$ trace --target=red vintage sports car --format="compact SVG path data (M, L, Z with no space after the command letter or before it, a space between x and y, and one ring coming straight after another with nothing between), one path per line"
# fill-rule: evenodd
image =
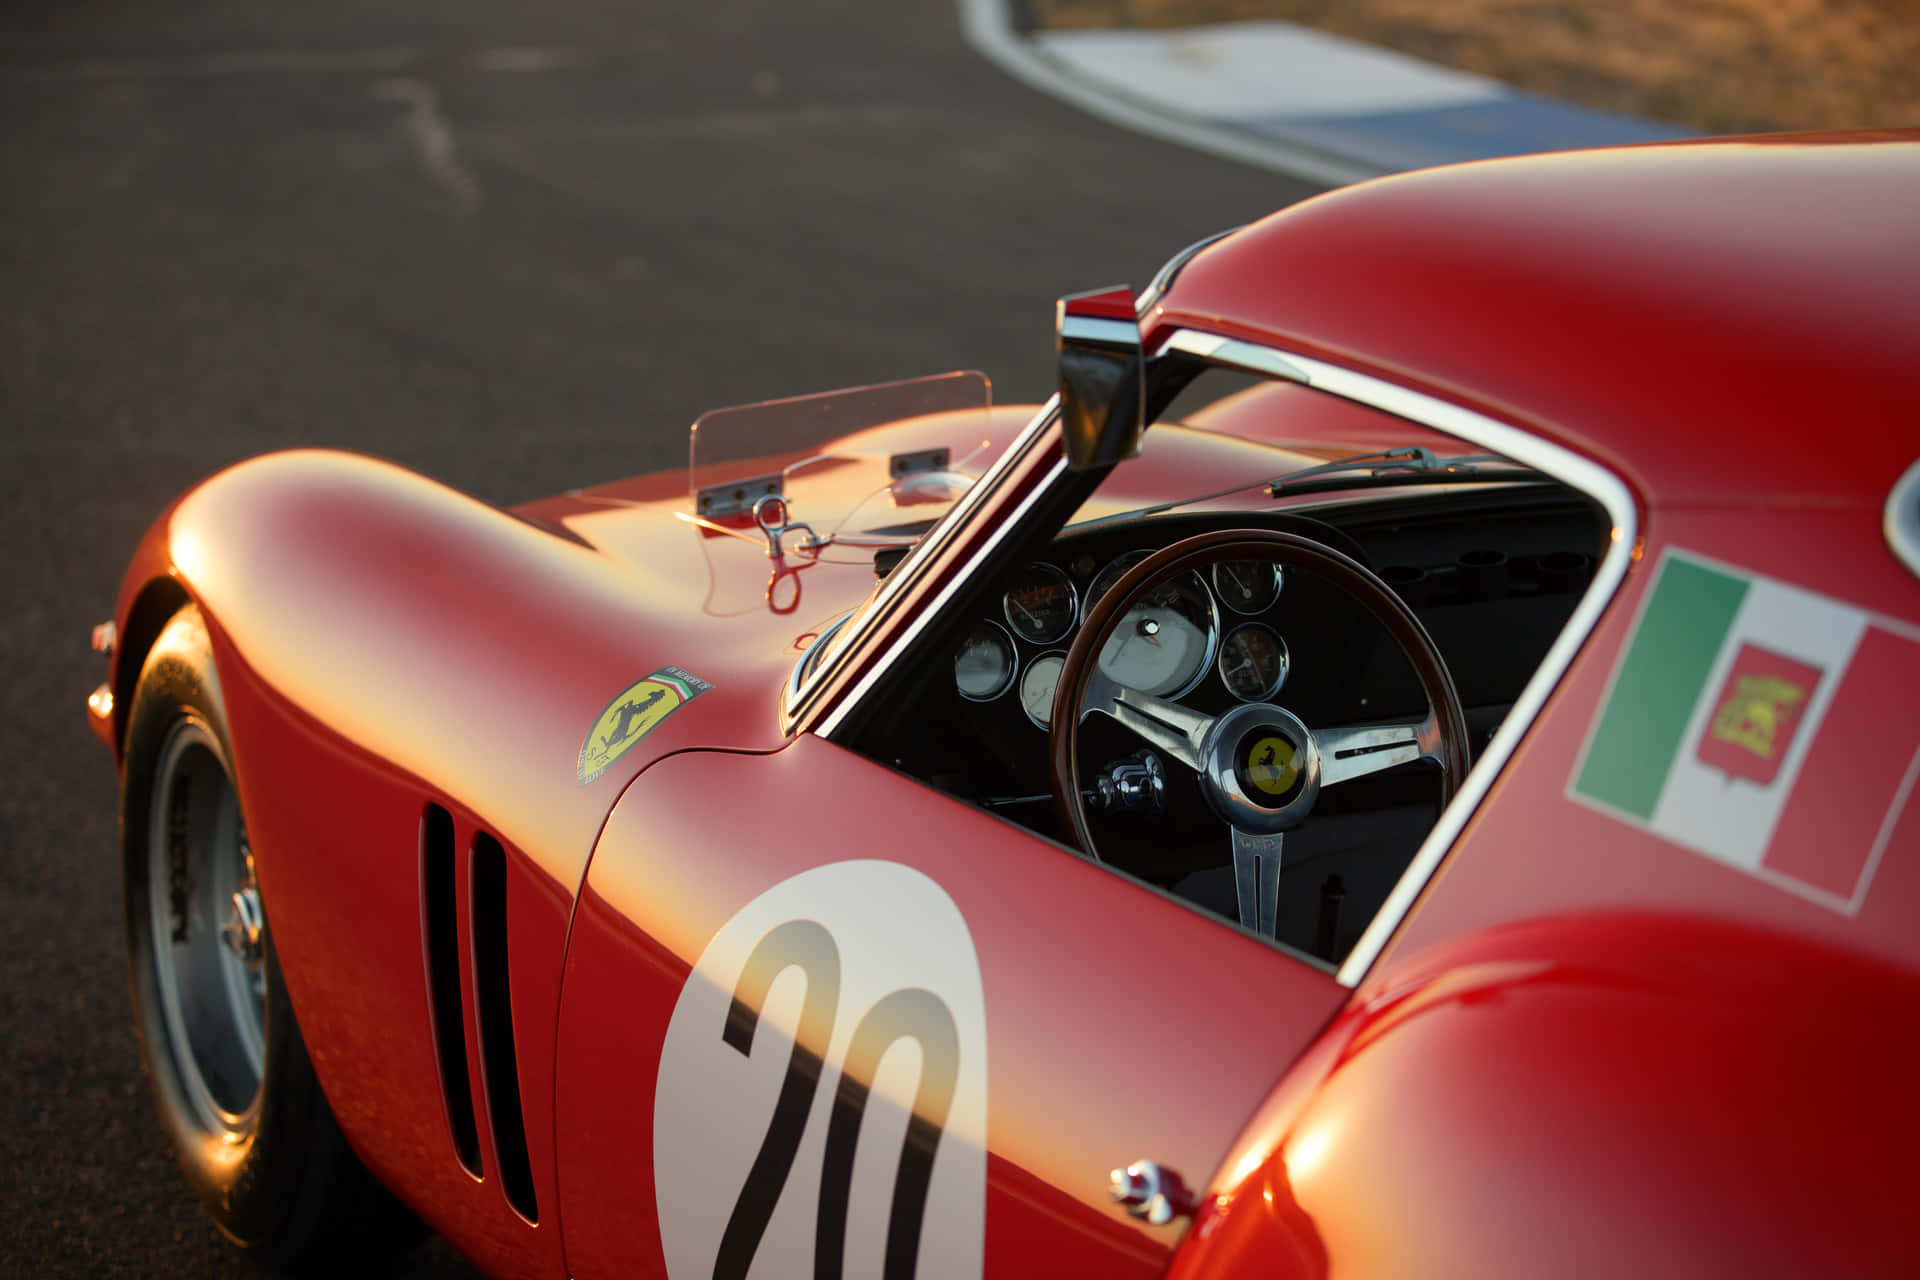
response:
M132 991L159 1113L192 1184L227 1234L275 1263L339 1262L428 1223L489 1272L510 1277L1464 1275L1911 1274L1920 1253L1920 802L1920 132L1704 143L1520 159L1418 173L1333 192L1179 255L1147 286L1062 301L1059 398L1040 408L991 406L985 379L967 373L709 414L693 428L689 472L643 476L502 511L371 457L301 451L244 461L189 491L153 525L95 642L111 656L90 716L118 761Z

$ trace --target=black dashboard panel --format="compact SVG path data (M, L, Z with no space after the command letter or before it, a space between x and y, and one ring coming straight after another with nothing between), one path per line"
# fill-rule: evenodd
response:
M1585 587L1602 546L1604 527L1589 507L1557 487L1505 487L1485 494L1421 494L1317 508L1314 514L1169 514L1063 532L1040 561L1073 587L1073 624L1026 629L1047 638L1035 641L1009 622L1006 587L992 594L979 611L1002 628L1012 651L1013 678L1003 696L967 705L965 715L983 745L1016 775L1045 781L1045 732L1022 707L1021 683L1074 640L1092 588L1108 567L1202 532L1237 525L1295 531L1342 551L1382 575L1426 626L1449 665L1465 707L1487 734L1541 661ZM1368 613L1335 587L1304 574L1288 572L1270 604L1238 609L1216 580L1203 581L1217 619L1204 670L1175 700L1207 714L1228 710L1238 701L1224 676L1217 648L1240 626L1266 628L1282 641L1288 662L1283 685L1268 698L1314 724L1335 725L1420 716L1426 706L1410 665ZM1027 564L1015 576L1027 580L1036 568Z

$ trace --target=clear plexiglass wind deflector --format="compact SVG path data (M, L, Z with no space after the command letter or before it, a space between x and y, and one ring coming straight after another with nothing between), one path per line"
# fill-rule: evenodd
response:
M793 521L805 521L822 534L914 532L946 510L1006 447L1015 432L996 428L991 410L991 384L983 374L968 371L710 411L695 421L690 436L689 488L693 515L704 522L751 528L753 506L768 495L783 498Z

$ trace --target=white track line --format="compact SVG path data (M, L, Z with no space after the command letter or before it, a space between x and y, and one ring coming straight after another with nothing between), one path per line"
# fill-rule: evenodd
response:
M415 50L405 47L382 47L354 50L257 49L182 56L93 58L13 69L6 74L30 81L82 81L119 79L182 78L320 73L324 74L396 72L410 67L419 59Z
M406 78L387 78L374 83L369 93L376 100L397 102L406 108L403 127L414 147L420 164L426 175L449 193L459 211L464 214L475 212L481 201L479 184L458 153L451 127L434 90L422 81Z
M1115 125L1207 153L1304 180L1337 186L1381 176L1386 170L1346 161L1320 152L1253 137L1228 128L1150 108L1067 75L1013 32L1003 0L958 0L964 36L977 51L1014 78Z
M354 50L259 49L176 56L94 58L7 69L3 75L31 82L300 75L307 74L394 74L412 69L425 61L419 51L402 45ZM571 47L504 46L476 50L465 61L476 72L549 72L573 70L590 64L589 51Z

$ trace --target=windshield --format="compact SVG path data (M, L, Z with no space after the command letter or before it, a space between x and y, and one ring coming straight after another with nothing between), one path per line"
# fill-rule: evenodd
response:
M760 539L752 514L756 503L772 495L785 500L785 521L807 525L817 540L847 549L908 543L951 507L999 456L1027 420L1028 409L994 410L988 378L976 372L957 373L712 411L702 416L691 429L689 482L698 519L712 527Z
M1068 523L1070 528L1141 517L1182 508L1220 510L1272 509L1308 495L1351 489L1538 479L1537 473L1466 443L1378 410L1292 383L1248 379L1231 371L1209 369L1189 385L1144 435L1140 454L1118 465Z

